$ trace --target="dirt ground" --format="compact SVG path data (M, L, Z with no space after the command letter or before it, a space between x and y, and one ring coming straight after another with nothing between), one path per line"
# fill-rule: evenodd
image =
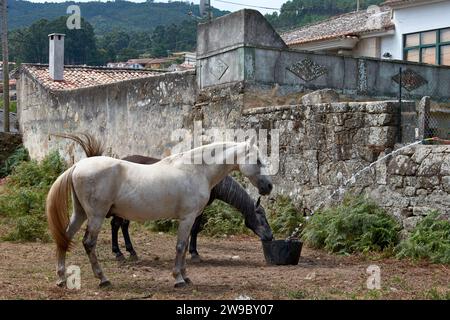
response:
M338 256L325 253L321 251L304 248L299 266L266 266L260 242L254 237L245 236L241 237L215 238L200 237L198 248L203 260L200 264L188 261L188 273L194 285L181 289L175 289L171 273L175 251L175 236L166 234L151 233L142 226L135 224L132 231L132 235L140 260L136 262L127 262L120 264L115 261L110 249L110 235L106 227L101 235L98 246L98 256L105 273L112 283L111 287L104 289L98 288L98 280L94 277L80 240L82 231L78 235L75 248L68 256L67 265L78 265L81 269L81 290L69 290L56 287L54 248L53 243L16 243L0 242L0 299L235 299L242 295L255 299L442 299L450 296L450 267L446 266L392 259L371 259L361 256ZM367 266L377 264L381 269L381 290L368 290L366 286L368 276L366 272Z

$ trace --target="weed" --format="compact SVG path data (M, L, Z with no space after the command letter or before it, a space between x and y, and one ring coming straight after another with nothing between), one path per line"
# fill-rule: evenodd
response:
M313 215L306 225L302 235L302 239L314 248L324 248L331 252L346 254L357 252L383 251L392 249L397 243L398 239L397 235L400 227L392 217L370 200L362 197L347 197L341 205L320 211Z

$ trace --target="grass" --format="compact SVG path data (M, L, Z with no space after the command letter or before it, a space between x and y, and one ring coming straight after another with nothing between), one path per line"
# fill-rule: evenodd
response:
M393 250L398 241L398 231L401 229L397 222L371 200L361 197L347 197L341 205L320 211L313 215L306 225L302 233L302 238L306 243L315 248L322 248L330 252L342 254L377 252L378 251Z
M299 300L306 299L307 295L307 293L303 290L297 290L295 291L289 291L288 293L288 297L291 299L295 300Z
M24 161L28 161L30 159L29 156L28 152L25 147L21 145L16 149L12 155L7 158L3 165L0 169L0 177L2 178L7 176L11 174L14 168L19 164Z
M442 292L436 288L431 288L431 289L425 292L425 299L434 300L450 300L450 291L442 291Z
M17 102L15 101L11 101L10 103L10 107L9 111L15 113L17 113ZM3 109L3 101L4 100L0 99L0 108Z
M214 237L241 234L248 234L250 231L246 228L242 214L234 208L224 202L217 200L205 208L203 217L202 218L202 234ZM165 219L161 220L151 221L144 223L151 231L175 234L178 228L178 221L173 219Z
M66 164L56 151L48 155L42 162L32 161L23 161L19 162L13 167L11 175L8 176L7 181L0 196L0 216L9 226L10 231L4 238L4 240L11 241L48 241L47 224L45 214L45 202L46 196L51 185L56 179L66 168Z
M396 249L398 259L408 257L417 260L423 259L428 260L434 263L450 264L450 222L446 220L440 220L439 217L440 213L436 211L429 213L423 220L419 222L408 238L400 243Z

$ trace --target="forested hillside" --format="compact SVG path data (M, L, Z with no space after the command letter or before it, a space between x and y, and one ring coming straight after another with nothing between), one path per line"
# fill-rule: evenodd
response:
M150 0L142 3L138 3L125 1L91 2L36 3L16 0L8 0L9 14L9 25L12 30L29 26L36 21L42 19L53 20L61 16L66 15L67 7L72 4L76 4L80 6L82 17L93 26L95 33L101 35L114 30L119 29L123 31L150 31L158 26L163 25L179 24L182 21L188 19L195 20L189 14L199 15L199 5L194 5L188 1L176 1L168 3L157 3ZM228 12L213 9L214 16L220 16Z
M348 12L355 11L357 7L357 0L291 0L282 5L281 11L266 16L271 23L277 30L282 31L307 24L319 21L335 15L342 14ZM365 9L370 5L378 5L386 1L384 0L360 0L361 9Z

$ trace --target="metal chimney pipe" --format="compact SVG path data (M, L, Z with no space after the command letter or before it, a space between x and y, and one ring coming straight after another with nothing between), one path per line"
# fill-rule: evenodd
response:
M65 34L54 33L49 35L49 71L51 79L55 81L64 81L64 40Z

